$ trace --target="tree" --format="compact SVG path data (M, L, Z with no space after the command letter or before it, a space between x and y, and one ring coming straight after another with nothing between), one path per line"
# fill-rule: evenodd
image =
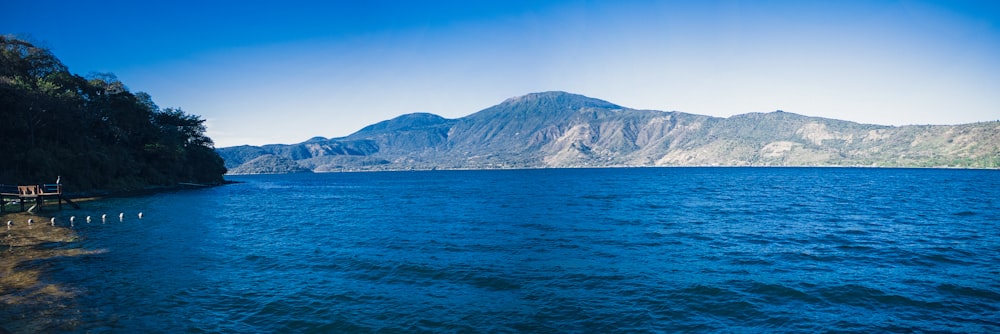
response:
M0 36L0 137L0 155L9 161L0 171L0 183L37 183L61 175L72 181L70 188L81 190L96 188L115 189L174 184L180 182L221 183L225 169L221 160L212 148L212 140L205 135L204 119L173 108L160 110L148 93L131 93L125 84L109 73L97 73L85 78L73 74L48 50L36 47L29 42L8 36Z

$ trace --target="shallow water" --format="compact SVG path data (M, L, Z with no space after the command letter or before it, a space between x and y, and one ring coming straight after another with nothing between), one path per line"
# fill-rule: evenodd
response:
M577 169L306 174L230 177L243 183L207 189L86 203L83 210L64 210L59 216L76 215L81 241L58 247L108 250L102 253L44 262L47 279L77 293L55 318L41 319L0 312L0 324L13 331L128 332L590 332L711 331L1000 332L1000 171L909 169L801 168L650 168L646 169ZM108 222L80 223L80 217L108 212ZM125 222L118 222L117 212L126 212Z

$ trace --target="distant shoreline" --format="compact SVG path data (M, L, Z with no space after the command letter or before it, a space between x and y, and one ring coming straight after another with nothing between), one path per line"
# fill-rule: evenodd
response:
M433 168L385 169L354 169L300 172L284 173L252 173L224 174L228 176L267 175L302 174L350 173L381 172L437 171L492 171L515 170L549 170L572 169L617 169L634 168L638 169L653 168L774 168L815 168L844 169L914 169L923 170L932 169L955 170L985 170L1000 171L1000 167L995 168L983 167L968 167L946 166L931 167L913 166L861 166L835 165L813 166L781 166L759 165L746 166L734 165L692 165L690 166L606 166L556 167L519 167L477 168ZM230 183L239 183L241 182L226 180Z

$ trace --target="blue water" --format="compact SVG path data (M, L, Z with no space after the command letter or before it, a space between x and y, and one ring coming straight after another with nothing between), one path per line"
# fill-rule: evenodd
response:
M652 168L342 173L230 177L242 183L213 188L86 203L82 210L64 210L59 216L114 213L109 223L76 224L82 240L58 247L108 250L98 254L45 261L46 279L77 293L63 302L59 318L42 320L0 314L0 320L17 319L7 329L109 332L673 332L677 331L786 332L1000 332L1000 171L907 169L799 168ZM128 212L125 222L116 221L120 211ZM146 215L141 222L132 216L140 210Z

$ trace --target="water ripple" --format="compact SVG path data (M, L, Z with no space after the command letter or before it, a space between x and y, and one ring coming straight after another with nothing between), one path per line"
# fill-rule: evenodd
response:
M1000 234L1000 174L994 171L794 168L673 168L655 169L484 171L311 174L237 177L245 183L210 189L103 201L87 206L78 216L141 206L147 215L141 223L78 226L83 241L73 247L109 250L105 253L52 262L52 279L65 282L81 293L71 303L70 332L700 332L1000 332L1000 282Z

